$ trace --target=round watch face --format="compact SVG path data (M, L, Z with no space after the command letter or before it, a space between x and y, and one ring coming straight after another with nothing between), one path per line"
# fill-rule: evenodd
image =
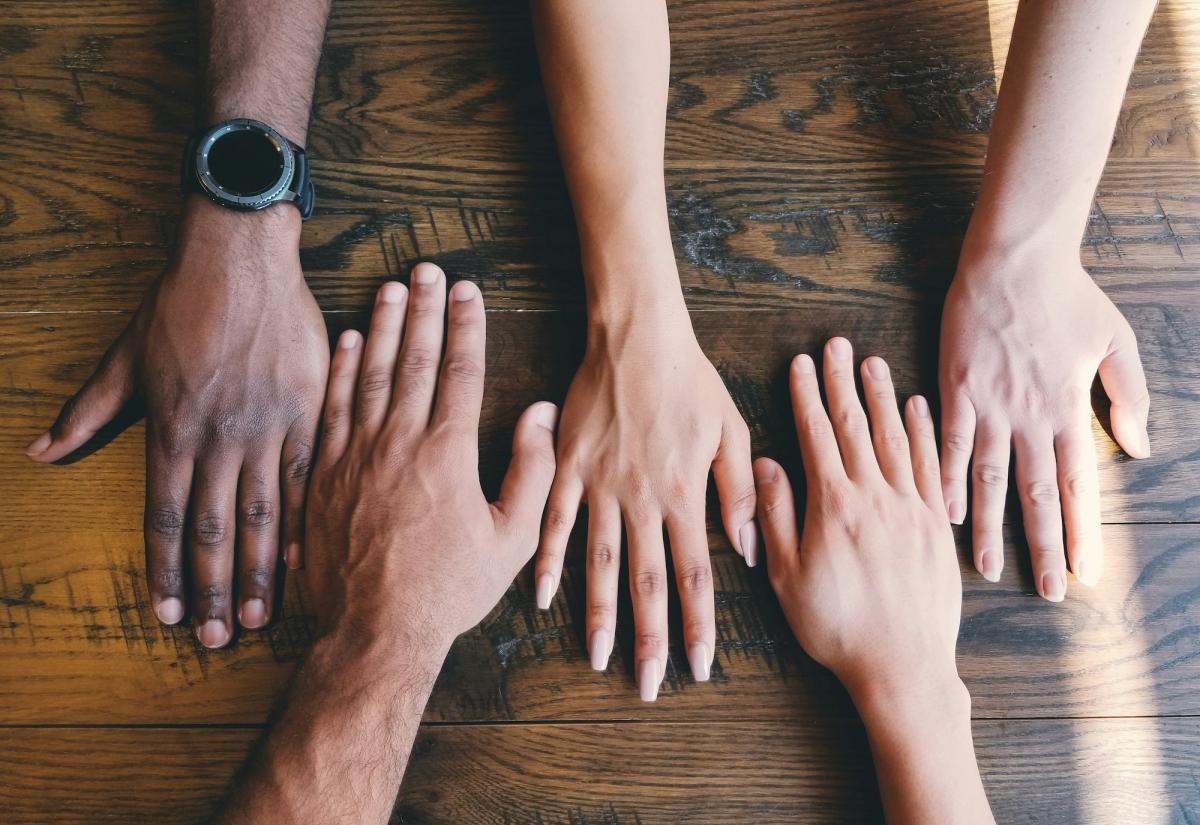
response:
M226 121L206 134L197 147L196 172L202 186L212 197L225 204L236 208L259 209L283 199L292 176L295 161L291 146L280 134L265 124L248 119Z

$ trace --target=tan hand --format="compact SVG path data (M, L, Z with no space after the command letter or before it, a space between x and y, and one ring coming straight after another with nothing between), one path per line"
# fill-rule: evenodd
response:
M445 645L480 621L499 600L535 550L543 508L554 473L553 429L557 410L549 403L537 403L524 412L516 427L512 461L496 504L486 502L478 478L478 425L484 389L485 315L479 288L463 280L450 291L445 355L442 349L447 310L445 277L435 265L422 263L413 270L411 293L395 281L381 287L367 340L351 330L341 336L332 361L320 448L309 498L307 572L323 634L346 628L362 643L385 642L400 629L433 645Z

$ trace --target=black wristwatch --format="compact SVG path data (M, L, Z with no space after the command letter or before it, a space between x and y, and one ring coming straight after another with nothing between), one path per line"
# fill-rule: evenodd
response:
M192 135L184 151L181 176L183 193L199 192L219 205L236 210L261 210L281 202L290 202L298 208L304 221L311 216L315 202L315 191L310 177L306 153L267 124L251 119L232 119Z

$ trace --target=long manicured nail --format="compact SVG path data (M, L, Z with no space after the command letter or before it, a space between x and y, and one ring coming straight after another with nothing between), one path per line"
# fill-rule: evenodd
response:
M51 432L45 432L28 445L25 450L26 455L32 457L38 455L46 450L51 445L53 438Z
M403 300L406 289L400 282L388 282L383 285L379 292L379 300L384 303L391 304L398 304Z
M417 264L412 273L412 280L417 283L426 285L434 283L437 279L441 271L435 265L428 263Z
M547 430L553 431L557 422L558 410L554 404L547 402L543 402L538 407L534 414L535 423Z
M847 339L840 337L835 337L829 341L829 351L832 356L840 360L849 358L852 351L851 345Z
M293 542L286 547L284 555L285 564L289 569L294 570L299 569L301 565L300 556L301 547L298 543Z
M707 645L703 643L695 643L688 648L688 658L690 667L693 677L696 682L704 682L709 680L710 676L710 663Z
M965 516L965 505L959 501L950 501L947 506L949 519L952 524L959 525L963 523Z
M600 627L592 632L589 641L590 660L592 669L596 671L606 671L610 654L610 644L608 631Z
M983 550L980 555L980 572L983 577L991 582L996 582L1000 579L1001 560L997 551L988 549L990 550Z
M749 521L740 528L739 535L739 542L743 556L748 567L754 567L757 562L757 530L753 521Z
M265 604L262 599L254 598L246 601L241 607L239 611L239 621L242 626L248 629L257 629L262 627L266 623L267 617Z
M173 597L169 597L159 602L155 609L156 615L161 622L168 625L173 625L177 623L182 619L184 610L183 605L180 599Z
M1073 567L1073 571L1077 580L1083 584L1090 587L1095 586L1098 582L1100 577L1099 570L1101 565L1095 565L1083 559L1079 559Z
M472 300L480 294L478 287L472 281L462 280L454 284L450 291L450 296L452 301L461 302L466 302Z
M1049 601L1054 602L1061 602L1065 596L1066 587L1065 578L1061 572L1047 572L1042 575L1041 580L1041 584L1042 596Z
M197 637L203 646L213 649L219 648L226 644L229 639L229 631L221 620L212 619L207 621L197 629Z
M549 610L554 592L554 579L552 575L548 573L543 573L538 578L536 586L536 603L538 608L542 610Z
M651 658L640 660L638 667L638 678L640 697L644 702L655 702L658 694L661 678L658 660Z

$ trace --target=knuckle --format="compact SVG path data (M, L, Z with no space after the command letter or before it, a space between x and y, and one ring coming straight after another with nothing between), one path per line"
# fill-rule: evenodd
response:
M286 462L284 470L284 480L291 485L302 486L307 483L312 467L312 449L311 444L305 442L296 445L291 455Z
M763 520L770 521L774 521L784 516L791 516L790 508L786 506L784 496L773 494L761 497L758 502L758 510Z
M819 510L827 516L840 519L849 515L853 508L850 491L841 483L833 482L824 482L816 488Z
M574 518L559 507L549 507L546 512L545 519L545 526L548 531L557 532L565 532L571 530L574 525Z
M707 563L697 563L682 567L679 571L677 577L678 585L681 591L691 594L702 594L712 590L712 575L710 567Z
M973 446L973 442L970 436L962 432L951 431L943 433L943 441L944 449L949 452L966 453L970 453Z
M327 436L342 432L348 427L350 416L349 408L339 405L327 409L324 416L324 434Z
M893 453L906 453L909 449L909 444L907 436L904 432L897 430L889 430L879 434L881 446L885 451Z
M393 382L391 370L382 367L376 366L364 370L360 383L359 389L360 395L369 400L374 400L386 392L390 392Z
M256 565L244 571L243 576L243 587L257 591L263 591L268 590L272 579L272 571L268 567Z
M437 364L437 360L432 351L426 348L414 346L404 351L401 356L401 368L407 373L419 373L432 371Z
M223 544L229 535L228 523L221 514L212 512L202 512L195 519L192 530L194 542L198 545L204 547L213 547Z
M476 359L465 356L458 355L447 358L443 365L444 380L468 384L478 383L483 377L483 369Z
M186 453L191 448L191 439L185 428L178 424L173 423L163 428L157 440L160 448L167 458L176 458Z
M222 609L228 604L229 598L229 587L222 583L212 583L201 588L198 594L198 599L202 605L206 605L209 611L217 611Z
M173 505L161 505L152 509L148 515L147 522L148 531L158 538L168 540L176 540L181 536L185 523L185 515L181 507Z
M836 414L835 419L839 430L848 434L856 434L865 431L867 424L866 418L861 409L855 409L851 408L840 412Z
M588 545L588 562L594 569L610 569L619 562L619 550L613 543L598 541Z
M656 570L640 571L634 575L632 583L634 594L641 596L656 596L665 593L666 582L664 574Z
M172 593L180 591L183 580L182 570L178 566L172 565L155 566L151 574L151 583L155 591L159 593Z
M1001 465L986 463L976 463L973 468L973 480L978 485L993 488L1005 486L1008 478L1007 469Z
M802 431L807 435L815 437L823 437L829 434L829 424L823 415L812 414L804 417L801 422Z
M264 528L275 524L277 513L274 503L268 500L252 500L243 505L240 515L242 523L251 528Z
M1056 484L1052 482L1043 480L1035 480L1026 484L1025 491L1027 498L1032 505L1039 507L1047 507L1058 504L1059 492Z
M648 649L656 650L665 648L667 640L664 634L656 631L637 631L635 641L636 647L643 650Z
M1090 474L1080 471L1073 471L1066 474L1063 481L1064 490L1067 496L1076 499L1085 497L1094 491L1094 487Z
M691 619L684 622L683 628L683 635L686 640L705 640L714 635L715 631L714 622L710 619Z
M736 486L729 496L730 500L727 504L727 510L731 513L753 512L757 505L757 491L752 483Z
M607 627L614 616L616 612L614 604L609 601L601 599L590 599L587 608L587 624L591 627Z

